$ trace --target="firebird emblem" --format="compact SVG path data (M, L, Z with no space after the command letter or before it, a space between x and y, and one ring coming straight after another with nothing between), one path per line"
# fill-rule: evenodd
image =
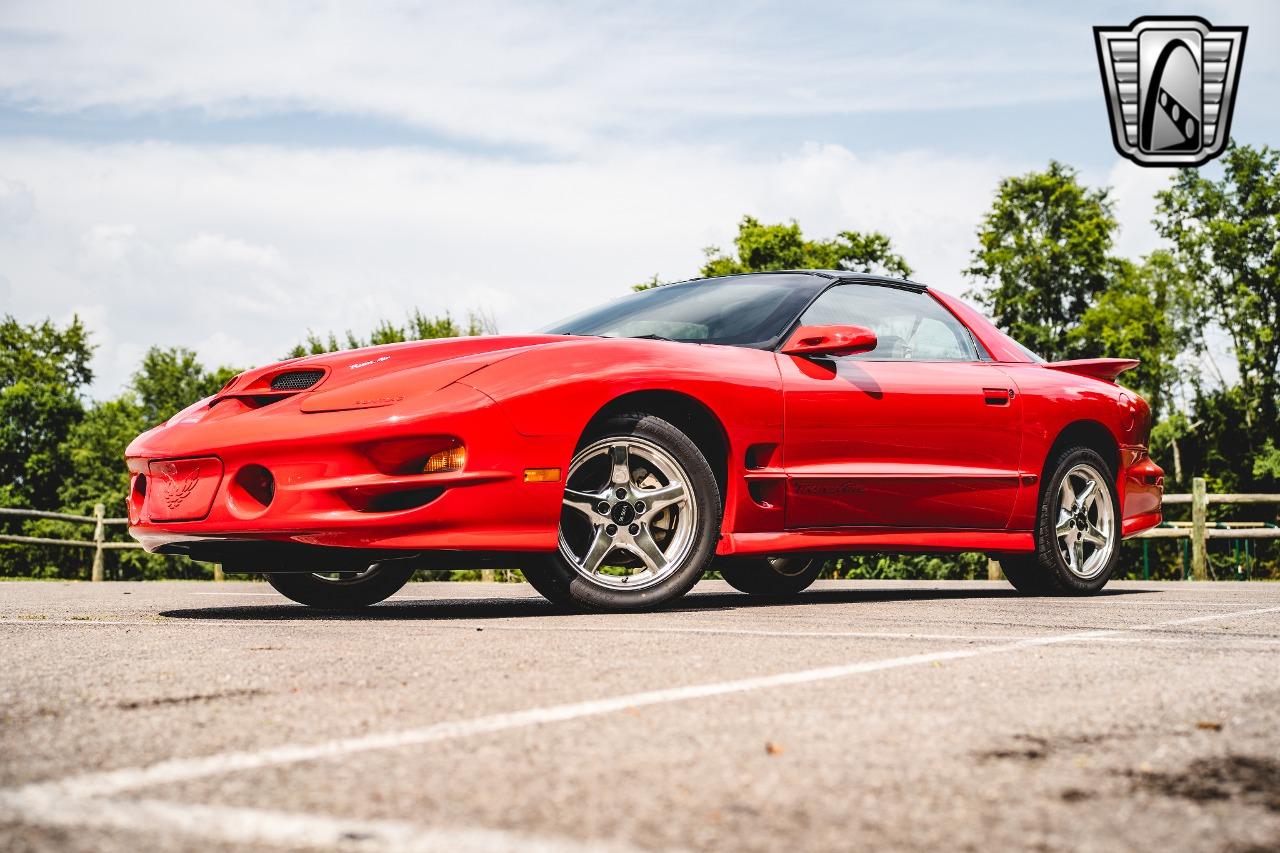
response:
M173 511L191 494L198 482L200 470L198 465L193 467L189 475L180 479L176 476L178 472L178 467L170 462L159 467L162 478L162 496L168 508Z

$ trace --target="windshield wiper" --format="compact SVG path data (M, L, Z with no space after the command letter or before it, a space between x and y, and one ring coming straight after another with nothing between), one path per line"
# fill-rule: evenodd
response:
M631 339L638 339L655 340L671 342L682 342L663 336L651 333L649 334L626 336Z

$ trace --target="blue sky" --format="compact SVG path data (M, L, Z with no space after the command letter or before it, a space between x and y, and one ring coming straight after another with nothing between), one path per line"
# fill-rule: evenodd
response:
M1123 25L1140 14L1197 13L1217 24L1251 27L1232 135L1252 143L1279 143L1280 7L1265 3L1140 4L918 3L533 4L131 3L9 2L0 11L0 302L20 318L84 316L101 345L95 394L113 393L150 343L191 345L208 361L248 366L277 358L308 330L362 329L411 309L488 312L503 331L524 331L614 295L654 273L672 278L696 273L705 244L726 244L745 212L770 220L794 218L812 235L872 227L889 233L924 280L959 293L975 227L998 179L1059 159L1076 166L1089 183L1113 186L1122 228L1118 251L1136 256L1155 247L1150 196L1169 176L1122 161L1112 149L1092 41L1093 24Z

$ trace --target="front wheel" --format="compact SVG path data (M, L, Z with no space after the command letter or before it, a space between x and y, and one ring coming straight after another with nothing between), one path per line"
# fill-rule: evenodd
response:
M766 558L727 558L717 561L713 566L731 586L741 592L762 597L779 598L793 596L808 588L818 577L825 563L821 557L770 557Z
M1016 589L1027 594L1052 595L1083 595L1099 592L1108 581L1118 560L1121 529L1119 502L1110 468L1096 451L1085 447L1071 447L1058 452L1044 470L1054 472L1042 491L1035 532L1036 550L1033 554L1005 555L999 562L1005 575Z
M296 602L320 609L335 610L365 607L380 602L400 590L412 578L414 567L387 562L347 571L324 573L269 573L264 576L269 584L284 596Z
M712 557L720 527L721 506L718 486L706 458L686 435L666 421L653 415L634 413L609 418L590 431L571 462L566 478L557 551L525 572L533 586L553 602L600 610L622 611L654 607L683 595L695 584Z

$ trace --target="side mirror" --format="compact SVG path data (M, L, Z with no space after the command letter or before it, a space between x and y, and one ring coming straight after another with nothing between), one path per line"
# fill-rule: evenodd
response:
M864 327L852 325L830 325L828 326L800 326L793 334L781 351L782 353L797 356L839 356L870 352L876 348L878 340L874 331Z

